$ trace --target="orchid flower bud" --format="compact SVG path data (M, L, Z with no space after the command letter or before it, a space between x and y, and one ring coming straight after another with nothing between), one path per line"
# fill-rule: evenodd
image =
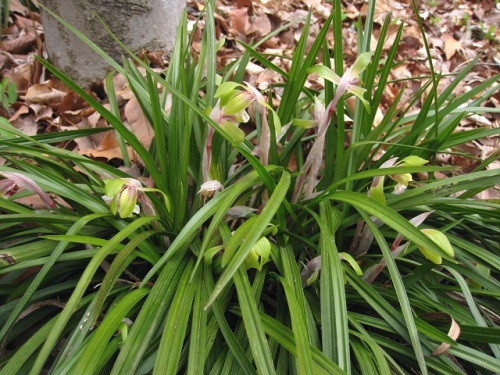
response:
M271 244L266 237L262 237L259 241L257 241L251 250L244 262L246 269L254 268L261 272L262 268L269 260L272 248Z
M454 251L452 246L447 237L441 232L437 230L433 229L422 229L421 232L423 233L439 246L444 253L450 257L454 257ZM417 247L421 252L425 258L436 264L442 264L442 257L438 254L436 254L433 250L417 245Z
M223 186L219 181L215 180L208 180L208 181L202 184L200 189L198 193L202 196L205 197L211 197L215 194L223 190Z

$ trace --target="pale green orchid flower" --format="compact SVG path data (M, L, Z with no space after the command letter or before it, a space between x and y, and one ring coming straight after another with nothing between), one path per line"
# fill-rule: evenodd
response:
M138 204L140 202L146 215L151 216L155 216L155 212L153 206L150 201L145 192L157 192L162 194L165 200L166 209L170 211L170 201L167 196L157 189L143 187L140 181L132 178L116 178L118 179L105 180L105 186L104 190L105 194L102 198L105 202L109 204L111 212L115 215L117 214L122 218L127 218L140 213L140 208Z
M408 156L399 162L397 157L392 158L383 163L379 168L386 168L402 166L420 166L425 165L428 161L417 156ZM373 179L373 181L369 191L369 196L381 203L385 204L384 187L384 176L378 176ZM399 194L405 190L408 185L413 179L411 173L401 173L397 174L389 175L389 177L397 182L394 191L395 194Z
M259 271L261 271L264 265L269 262L272 248L272 245L266 237L262 237L260 240L255 243L250 252L245 259L244 264L247 269L251 268L255 268Z
M454 251L452 246L446 235L439 231L434 229L422 229L421 232L431 239L435 243L436 243L443 252L450 257L454 258ZM427 248L417 245L417 247L421 252L425 258L436 264L442 264L442 256Z
M250 118L246 110L251 105L255 103L258 105L258 110L262 117L260 146L261 160L264 165L268 165L268 156L271 138L270 133L267 116L268 111L272 113L274 126L278 135L281 131L281 127L279 119L276 113L266 102L261 93L248 83L244 85L234 82L224 82L219 85L214 96L218 100L213 108L208 108L209 117L223 129L228 137L235 143L240 143L244 141L245 137L245 133L239 128L239 124L248 122ZM202 164L203 184L216 180L216 176L210 176L211 168L212 141L214 133L214 129L209 126L205 142L205 147ZM206 189L202 186L200 192L203 196Z
M235 110L238 103L234 104L231 104L230 111L228 112L226 107L221 105L221 100L219 99L216 104L214 108L210 111L210 118L220 126L234 142L239 143L243 141L245 137L245 133L239 128L239 123L246 122L250 119L244 108L243 109Z
M374 52L366 52L359 55L352 66L340 77L332 70L323 65L317 65L310 68L308 72L317 74L321 77L337 85L334 101L337 102L339 98L347 92L351 93L361 100L367 111L370 112L369 102L364 97L365 89L357 85L361 80L360 75L367 67L371 61L371 58Z
M277 114L267 102L264 97L257 89L247 82L244 85L233 82L224 82L218 88L216 92L215 97L219 99L218 104L223 115L217 119L211 116L211 118L223 127L224 129L232 134L232 138L235 139L237 123L246 122L249 120L249 116L245 110L252 105L256 106L261 116L261 129L260 146L261 160L264 165L268 165L268 156L270 145L271 136L268 121L268 112L272 115L275 131L277 135L281 133L281 123ZM241 141L238 137L237 141Z
M410 173L404 173L391 175L389 177L399 183L395 186L395 193L398 194L404 191L408 185L413 179ZM397 163L393 166L422 166L428 163L428 160L426 160L417 156L408 156Z

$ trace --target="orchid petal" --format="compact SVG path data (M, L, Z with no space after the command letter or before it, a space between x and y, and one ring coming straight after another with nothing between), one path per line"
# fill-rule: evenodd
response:
M368 113L370 113L371 108L370 110L369 102L364 98L364 94L366 91L367 90L361 87L352 85L346 90L348 91L357 97L363 104Z
M272 248L271 244L266 237L262 237L260 240L255 243L247 257L244 262L247 269L254 268L261 272L262 268L269 260Z
M425 159L418 157L419 156L409 155L411 156L406 157L400 161L402 165L411 166L422 166L428 163L429 161Z
M34 193L40 196L42 200L48 208L55 208L56 206L54 202L47 193L43 191L39 185L32 179L20 173L14 172L1 172L0 174L6 178L12 181L17 185Z
M224 114L229 115L233 115L238 113L247 108L251 104L255 101L255 97L247 92L240 92L231 97L231 98L223 108Z
M294 126L297 126L305 129L309 129L314 127L317 126L317 122L313 120L302 119L294 118L292 123L293 123Z
M214 96L216 98L226 98L232 96L233 92L236 88L242 86L238 83L234 82L223 82L217 89Z
M334 72L330 69L323 65L316 65L308 69L309 74L310 73L315 73L322 78L339 85L341 80L341 77L339 76Z
M391 175L390 177L402 185L407 186L410 181L413 181L412 177L410 173L403 173L399 174Z
M349 70L351 75L357 78L359 78L360 75L367 67L370 64L373 53L374 52L364 52L359 55L356 59L353 65L351 66Z
M446 236L442 233L437 230L433 229L423 229L420 231L428 237L441 248L445 254L451 257L454 257L454 251L451 244ZM426 258L436 264L442 264L442 257L438 254L427 248L417 245L417 247Z
M122 192L119 196L118 201L118 213L121 218L126 218L132 216L133 212L138 213L138 207L136 207L138 196L138 190L136 186L128 185Z
M385 205L386 201L384 193L384 178L382 175L381 177L377 177L375 178L369 191L369 197Z
M109 197L113 197L119 194L126 183L125 179L119 178L117 179L109 180L105 180L105 185L104 189L105 195Z
M238 127L234 122L224 121L220 124L221 127L234 142L239 143L243 142L245 138L245 133L240 129Z

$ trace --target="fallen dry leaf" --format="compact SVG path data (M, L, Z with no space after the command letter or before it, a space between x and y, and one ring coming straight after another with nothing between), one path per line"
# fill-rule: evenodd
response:
M451 325L447 335L453 340L456 341L460 335L461 331L459 324L450 316L451 321ZM446 343L442 343L431 355L436 356L445 353L451 346L452 345Z
M131 130L136 136L143 146L147 149L150 147L154 134L153 130L150 125L142 111L137 99L133 98L125 105L124 112L124 116Z
M9 118L9 122L11 122L17 120L21 115L25 115L29 113L30 112L30 108L28 106L24 105L20 105L19 107L13 115Z
M29 9L25 6L18 0L9 0L9 11L14 13L19 13L25 16L29 14Z
M28 52L36 45L36 35L33 33L28 33L24 35L11 40L4 41L0 44L0 48L10 53L15 54L20 54Z
M33 115L30 115L26 116L20 116L15 119L16 120L11 121L12 126L17 129L21 131L25 134L31 136L35 136L38 132L38 126Z
M36 84L32 86L28 89L26 93L25 100L31 103L40 103L47 104L60 103L66 94L66 93L53 88L53 81L49 80L42 83Z
M89 149L81 153L83 155L93 159L99 160L103 160L104 162L108 162L114 159L123 159L121 151L119 147L103 150ZM136 159L135 157L135 153L129 146L127 149L129 160L134 163Z
M462 43L454 38L450 35L446 35L443 37L444 45L444 50L446 58L446 59L450 60L455 54L456 52L462 48Z

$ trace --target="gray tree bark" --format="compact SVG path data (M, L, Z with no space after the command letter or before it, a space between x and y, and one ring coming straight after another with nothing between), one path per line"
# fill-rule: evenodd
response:
M156 51L170 52L174 44L177 26L183 9L186 0L44 0L41 3L51 10L84 34L117 61L121 60L123 52L116 42L111 38L95 15L97 13L114 34L130 49L135 52L144 49ZM41 15L45 33L45 42L50 61L59 69L67 74L79 84L85 86L104 77L110 68L108 64L77 37L54 19L50 14L42 11Z

